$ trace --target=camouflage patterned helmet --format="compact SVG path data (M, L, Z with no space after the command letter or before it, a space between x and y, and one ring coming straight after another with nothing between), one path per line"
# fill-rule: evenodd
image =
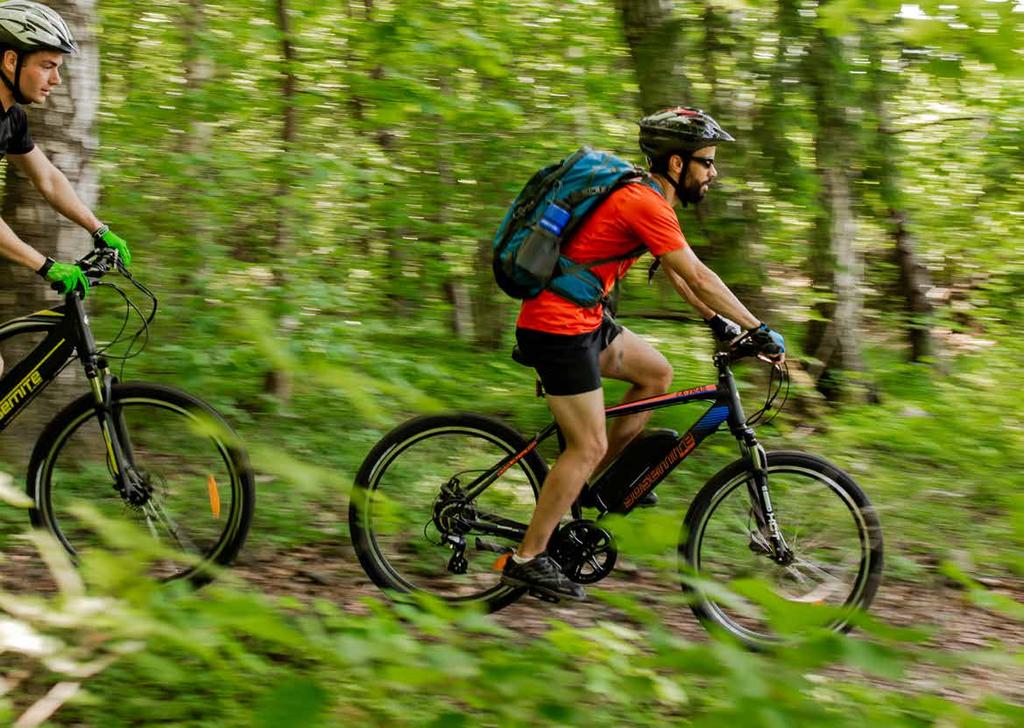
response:
M686 154L717 143L736 141L712 117L701 110L687 107L677 107L663 110L644 117L638 123L640 127L639 144L641 149L653 163L674 154Z
M13 0L6 2L0 2L0 48L11 48L20 53L44 50L51 50L69 54L77 53L78 48L66 23L56 11L42 4L25 0Z

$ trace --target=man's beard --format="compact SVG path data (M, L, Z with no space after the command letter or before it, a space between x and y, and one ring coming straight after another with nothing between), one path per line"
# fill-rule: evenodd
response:
M682 202L690 204L697 204L704 198L706 193L702 189L704 184L694 181L690 181L689 184L681 185L677 192L680 197Z

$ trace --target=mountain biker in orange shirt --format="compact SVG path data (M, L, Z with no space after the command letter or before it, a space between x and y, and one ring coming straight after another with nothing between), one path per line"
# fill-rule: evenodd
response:
M501 580L510 586L525 587L549 597L583 599L584 589L567 578L545 551L548 541L589 477L601 471L642 430L650 411L615 419L606 432L602 376L631 383L623 403L663 393L670 387L674 372L666 358L638 336L616 323L601 307L583 308L547 290L522 304L515 335L520 352L535 368L544 386L550 408L564 436L565 448L548 473L524 539L505 565ZM719 338L727 338L735 325L718 312L737 322L756 341L762 354L776 362L785 359L784 339L751 314L716 275L696 257L683 236L673 205L700 202L717 176L715 164L716 144L734 141L708 114L696 109L676 107L640 119L640 148L647 155L650 173L663 194L644 184L629 184L613 193L587 220L562 252L577 264L623 255L643 243L660 261L676 290L701 313ZM610 291L636 258L597 265L592 270Z

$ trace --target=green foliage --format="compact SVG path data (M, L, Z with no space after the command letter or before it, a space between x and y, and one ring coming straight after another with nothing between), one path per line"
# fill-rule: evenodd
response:
M3 647L18 656L16 672L24 688L0 699L0 709L13 718L54 685L74 684L76 691L49 694L59 724L130 725L144 715L170 725L326 725L357 722L370 725L541 724L546 722L657 725L670 721L713 725L739 722L759 726L830 723L861 726L864 714L885 725L914 726L955 715L1007 726L1020 711L993 698L969 712L939 696L910 697L885 686L864 690L857 673L898 681L905 671L940 665L946 670L1003 659L994 648L954 658L920 645L920 634L882 628L862 619L865 637L855 639L827 632L765 654L754 654L726 641L691 642L676 635L662 614L643 609L631 596L615 597L631 618L625 623L604 622L582 629L554 620L544 636L524 638L471 611L453 611L436 602L391 607L367 600L364 614L349 614L321 599L308 606L240 590L229 577L197 594L143 580L146 552L97 555L83 564L87 590L55 545L39 541L63 590L53 598L1 596ZM811 606L774 603L780 628ZM744 588L756 597L756 583Z

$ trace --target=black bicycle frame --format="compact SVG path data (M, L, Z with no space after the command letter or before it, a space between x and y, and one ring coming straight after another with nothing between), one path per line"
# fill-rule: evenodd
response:
M130 497L140 487L125 473L131 471L132 458L132 447L120 412L111 410L108 404L111 400L110 388L115 379L106 373L106 362L99 355L82 299L77 293L66 295L64 305L37 312L0 325L0 342L21 335L44 333L44 338L0 380L0 431L6 428L57 376L70 362L76 352L81 362L94 397L99 424L107 451L108 463L115 477L117 490Z
M726 354L716 354L714 361L719 373L718 383L655 396L605 408L606 418L620 417L696 401L710 401L711 406L677 441L662 460L650 463L639 473L629 487L623 504L627 511L641 498L663 480L699 446L702 441L726 423L739 444L742 455L750 458L753 481L748 487L753 513L759 528L767 530L777 558L784 559L789 552L777 524L768 489L766 454L746 420L730 367L730 357ZM506 457L466 486L461 495L470 503L503 474L558 430L558 423L552 422L531 439L523 449ZM507 538L522 539L527 526L479 512L476 518L469 519L469 525L479 532Z
M29 403L51 383L70 360L80 340L79 330L74 312L69 312L66 306L61 306L41 311L0 324L0 342L22 335L44 333L44 338L0 380L0 431L4 430Z

